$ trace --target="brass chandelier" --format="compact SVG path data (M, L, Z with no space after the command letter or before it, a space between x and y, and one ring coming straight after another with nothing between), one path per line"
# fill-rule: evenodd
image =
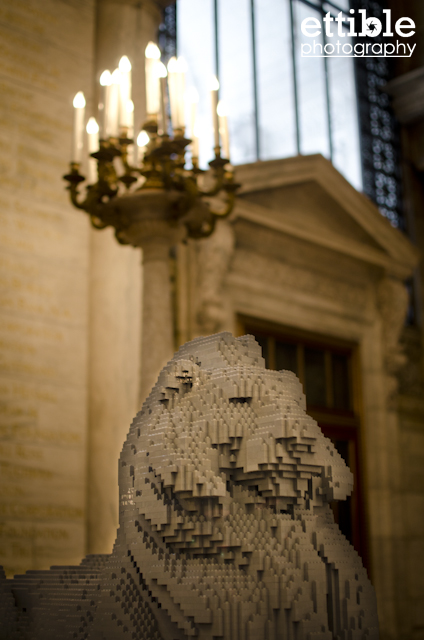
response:
M90 118L85 130L85 99L80 91L74 98L73 156L69 173L65 176L73 205L86 212L95 228L114 227L117 241L138 246L128 233L134 208L140 211L147 204L150 209L157 203L169 225L185 228L184 237L205 238L213 232L217 219L227 217L233 209L236 191L239 186L234 179L234 172L229 160L228 124L218 101L218 84L215 78L211 87L212 118L214 129L214 157L209 163L209 171L199 169L198 154L199 142L196 129L196 96L187 98L185 87L185 62L181 59L171 58L167 69L160 59L160 51L154 43L148 43L145 61L147 118L135 144L133 123L134 106L131 100L131 65L126 55L120 60L119 68L112 73L105 71L100 78L101 98L99 105L100 128L94 118ZM83 155L85 132L87 132L89 158L88 162L89 182L84 197L80 192L80 184L86 180L80 171ZM189 114L191 139L185 136L185 111ZM187 158L191 154L191 166L187 167ZM170 112L171 122L167 121Z

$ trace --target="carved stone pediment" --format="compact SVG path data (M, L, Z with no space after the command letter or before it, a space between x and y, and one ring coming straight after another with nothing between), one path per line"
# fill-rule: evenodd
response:
M328 160L319 155L312 155L244 165L237 168L237 179L243 184L235 213L238 222L247 221L251 224L272 230L274 236L280 234L297 241L335 252L391 273L402 279L408 278L419 260L418 250L380 214L376 206L365 196L350 185Z

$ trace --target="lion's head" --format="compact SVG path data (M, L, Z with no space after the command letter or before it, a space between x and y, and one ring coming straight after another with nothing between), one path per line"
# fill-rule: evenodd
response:
M311 509L334 500L343 500L350 494L353 484L352 474L330 440L324 437L316 422L305 413L305 397L298 379L292 372L266 370L259 346L251 335L235 339L227 333L195 340L182 347L160 374L158 381L133 424L121 456L120 491L123 501L133 500L138 510L169 543L180 549L188 548L193 553L219 553L220 545L213 532L219 520L227 516L230 505L241 503L246 513L252 513L256 505L261 505L273 512L291 514L296 507ZM204 523L195 536L190 526L196 519Z

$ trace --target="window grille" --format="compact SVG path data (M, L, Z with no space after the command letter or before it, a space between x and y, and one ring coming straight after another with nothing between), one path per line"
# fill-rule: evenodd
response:
M356 67L360 130L361 152L363 172L363 192L378 205L380 211L395 227L405 230L405 223L402 208L402 194L400 160L400 143L399 126L391 109L389 96L381 88L393 77L389 58L378 58L356 58ZM383 9L387 8L384 0L350 0L354 10L367 9L367 14L383 20ZM373 38L373 42L382 42L382 35Z

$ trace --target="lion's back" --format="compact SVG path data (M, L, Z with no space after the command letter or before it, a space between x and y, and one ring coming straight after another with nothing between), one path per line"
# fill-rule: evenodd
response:
M93 621L101 593L101 585L104 572L110 557L109 555L89 555L77 566L56 566L49 570L29 571L23 575L18 575L12 580L6 580L4 576L0 586L2 597L0 607L5 624L0 634L1 640L41 640L72 639L82 640L87 638Z

